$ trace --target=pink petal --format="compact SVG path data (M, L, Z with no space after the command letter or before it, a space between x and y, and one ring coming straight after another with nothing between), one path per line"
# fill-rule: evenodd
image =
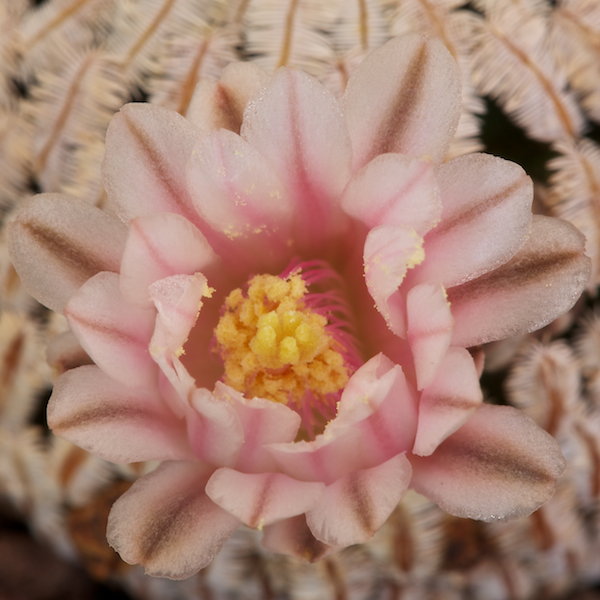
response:
M150 293L157 310L156 324L150 345L150 352L164 374L173 390L166 389L164 394L172 410L181 417L186 412L185 403L189 401L196 388L196 382L183 365L179 358L185 352L183 347L195 324L202 305L202 298L210 295L213 291L206 285L206 278L198 273L192 276L177 275L160 280L151 285Z
M125 387L109 378L97 366L83 366L66 372L57 379L48 407L48 423L56 434L67 439L88 451L110 461L124 463L131 462L188 458L192 457L185 432L185 424L174 416L157 393L148 390L140 391Z
M120 222L106 213L77 198L56 194L41 194L23 203L14 221L8 225L8 241L10 257L24 286L33 296L50 309L60 312L68 300L86 280L101 271L119 272L120 260L125 242L126 229Z
M193 207L185 181L185 166L199 135L197 128L176 112L159 106L142 103L131 103L124 106L111 120L106 135L106 151L102 168L104 185L107 193L109 204L126 223L133 218L149 214L170 212L180 214L196 225L200 225L200 220Z
M483 399L477 370L471 354L463 348L453 347L449 348L437 370L434 381L425 388L420 398L417 434L412 452L421 456L430 456L438 445L461 427L480 405Z
M301 482L280 473L267 473L247 474L226 468L220 468L212 475L206 487L206 493L216 504L233 515L249 527L261 529L265 526L289 517L300 515L311 509L322 497L325 487L323 483Z
M200 389L194 389L189 400L190 409L186 411L186 418L190 444L196 456L203 461L218 466L234 466L244 442L244 430L241 420L233 407L222 399L213 395L208 389Z
M420 391L432 382L436 374L437 369L449 346L454 326L454 322L443 285L430 283L418 285L410 290L407 295L407 311L408 323L407 336L413 353L417 379L417 386Z
M88 354L101 369L111 378L128 388L149 388L157 386L158 369L149 352L149 345L154 327L155 311L133 307L124 300L119 290L119 275L108 272L102 272L89 279L71 299L64 309L64 313L71 328Z
M482 154L470 154L441 165L437 173L437 178L442 199L442 221L426 235L425 242L426 261L415 271L416 281L441 281L446 287L457 285L498 267L508 261L525 243L531 224L531 204L533 196L532 182L523 169L514 163L493 156Z
M245 255L251 258L251 268L257 269L259 259L269 265L280 260L281 254L289 251L290 230L294 209L288 190L270 165L251 145L238 135L228 130L220 130L203 137L195 147L187 169L188 186L196 209L204 221L216 232L220 233L222 241L215 243L215 248L224 259L230 259L233 264L244 261Z
M453 345L469 347L539 329L570 309L574 304L587 284L591 268L590 259L584 255L585 237L567 221L534 215L531 234L525 245L510 261L494 271L459 286L448 289L448 298L455 321L455 328L452 340Z
M422 245L423 241L413 229L400 226L382 225L370 230L365 243L363 259L367 287L376 304L377 308L392 331L397 335L402 337L406 337L406 320L404 302L398 290L408 270L419 264L423 260L424 256Z
M264 446L268 444L293 442L296 436L301 423L300 415L285 405L259 398L245 399L242 394L218 381L215 386L215 397L221 402L231 406L239 418L243 431L243 445L235 466L236 470L248 473L257 473L276 470L276 463L271 454Z
M345 388L339 405L337 418L326 427L325 434L329 435L350 425L361 432L360 449L362 460L361 468L371 467L411 448L413 444L417 426L417 399L416 392L408 383L400 366L395 364L381 353L369 360L351 378Z
M327 545L347 546L368 541L387 519L407 490L411 479L411 465L404 454L400 454L373 468L351 473L340 479L328 487L321 502L306 514L307 524L315 537Z
M137 306L146 307L152 306L149 289L150 285L159 280L176 274L191 275L197 272L203 272L205 268L215 262L217 258L203 234L185 218L174 213L158 213L133 219L129 226L129 233L121 264L121 291L126 299Z
M336 418L328 424L323 434L311 442L298 442L291 444L272 444L268 448L284 473L303 481L322 481L328 485L354 471L371 467L381 463L398 454L412 448L417 424L416 394L409 387L400 367L381 354L370 360L357 371L349 381L342 395Z
M176 579L188 578L213 560L225 542L239 525L239 521L213 503L205 494L204 487L213 470L199 463L179 462L166 462L151 473L138 480L113 506L108 519L107 538L110 545L117 550L123 559L130 564L143 564L148 575Z
M441 163L454 135L461 112L461 95L458 66L440 40L428 40L423 36L414 34L393 39L367 57L350 78L345 93L345 114L352 141L353 155L353 170L357 170L378 155L392 152L417 156L428 155L437 163Z
M300 252L316 252L325 244L333 244L332 235L341 232L345 224L344 215L339 205L339 198L350 176L351 149L345 123L339 106L333 95L313 78L299 70L281 67L274 75L265 89L249 103L245 113L241 134L273 167L291 194L296 207L295 224Z
M268 162L244 139L230 131L221 130L203 137L195 147L188 165L188 182L196 210L210 226L232 238L249 235L257 228L263 228L274 234L280 225L287 226L292 217L293 206L290 201L287 190Z
M331 435L321 434L313 442L301 441L293 443L270 444L267 449L273 456L281 471L290 476L301 481L319 481L329 484L363 464L364 458L361 454L361 432L354 428L337 428Z
M441 209L433 168L432 161L396 154L385 154L376 157L354 175L345 188L342 198L342 207L349 214L365 223L370 229L380 225L397 225L411 227L420 235L424 235L434 224L440 215Z
M513 407L482 405L472 417L460 429L441 444L431 456L424 458L413 456L409 457L413 467L411 487L435 502L445 511L459 517L488 521L512 519L527 516L553 495L557 479L563 471L566 463L554 438L540 428L527 416Z
M303 561L317 562L340 548L328 546L315 538L306 523L306 519L304 515L290 518L265 527L262 544L268 551L285 554Z
M198 388L195 381L177 358L169 359L164 353L154 358L160 367L159 376L158 388L162 397L173 413L179 418L185 418L188 422L188 430L190 425L190 418L189 414L192 403L192 397Z
M196 86L186 117L199 128L202 132L207 133L214 130L225 129L239 133L245 108L250 99L268 82L269 76L261 69L251 62L231 63L224 68L219 81L212 81L208 79L201 79Z
M175 275L158 281L151 285L150 294L158 313L154 335L151 344L151 352L155 357L163 353L180 356L183 352L183 347L197 318L202 305L202 297L210 297L212 291L208 286L204 275L197 273L193 275Z

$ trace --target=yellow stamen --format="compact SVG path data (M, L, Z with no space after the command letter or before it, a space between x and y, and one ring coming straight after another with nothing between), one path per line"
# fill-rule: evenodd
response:
M336 343L326 331L327 318L306 308L303 300L307 292L306 285L299 273L285 279L269 275L258 275L251 279L246 299L240 289L233 290L225 301L225 311L215 330L218 351L224 362L225 372L223 382L251 397L256 396L283 403L293 402L300 403L308 391L316 398L332 393L336 393L345 386L349 378L349 373L342 356L335 348Z

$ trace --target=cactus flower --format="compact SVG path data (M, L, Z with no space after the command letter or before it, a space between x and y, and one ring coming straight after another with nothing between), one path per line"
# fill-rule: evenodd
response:
M48 422L55 433L113 462L163 461L117 501L109 516L108 540L128 563L142 563L149 574L184 579L208 564L239 524L262 530L265 548L314 561L340 548L368 540L382 525L410 486L454 515L489 520L527 516L551 496L565 462L554 439L514 408L482 404L480 344L540 328L570 308L586 285L590 270L582 235L565 221L531 215L532 182L518 165L481 153L443 162L462 110L457 65L441 43L417 35L394 39L368 56L350 79L341 104L319 82L299 70L283 67L270 77L251 64L230 64L219 81L200 81L186 117L152 104L127 104L113 117L107 133L103 180L108 200L102 209L61 194L40 194L23 205L9 228L11 258L26 288L44 305L65 315L71 330L51 344L49 355L63 367L48 407Z

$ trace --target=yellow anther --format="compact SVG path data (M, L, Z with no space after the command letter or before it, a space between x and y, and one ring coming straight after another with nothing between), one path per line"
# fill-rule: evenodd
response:
M300 351L296 339L289 336L282 339L279 346L279 358L282 363L293 365L297 364L300 359Z
M264 288L264 293L269 301L274 302L280 302L288 295L289 291L289 287L288 283L284 280L279 278L275 281L270 281Z
M283 335L287 336L291 336L295 334L296 329L302 322L303 318L301 313L297 311L287 311L281 315L281 319L282 331Z
M310 391L314 397L339 391L347 382L349 373L339 352L331 347L336 344L326 332L327 318L305 307L303 299L307 292L306 284L299 273L284 279L269 275L258 275L251 279L246 298L238 288L231 292L225 302L226 312L221 318L215 330L217 347L225 366L224 382L251 397L256 396L279 402L299 401ZM331 355L335 356L340 360L332 360Z
M295 329L294 335L300 347L305 355L314 355L318 348L319 344L319 337L307 323L302 323Z
M250 343L251 350L258 356L271 357L277 355L277 334L274 328L270 325L266 325L260 328L259 328L256 334Z
M279 316L278 316L276 311L271 311L261 315L258 320L257 326L258 330L264 327L269 326L275 331L277 335L280 335L281 329Z

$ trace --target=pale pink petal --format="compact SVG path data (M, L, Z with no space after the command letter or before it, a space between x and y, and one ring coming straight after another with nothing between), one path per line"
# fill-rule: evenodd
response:
M357 428L348 427L343 429L339 428L332 433L319 435L313 442L301 441L293 443L287 443L271 444L266 447L276 461L281 471L293 478L303 481L322 481L327 485L363 464L364 458L361 454L361 433Z
M407 336L413 354L417 380L417 386L420 391L432 382L436 374L437 369L449 346L454 327L454 322L444 288L441 284L426 283L414 287L407 293L407 317L408 321Z
M173 411L180 416L187 412L185 408L196 388L196 382L179 360L185 351L183 347L195 324L202 305L202 298L211 294L212 290L207 286L205 276L198 273L192 276L184 275L175 275L158 281L151 285L150 293L157 310L155 329L150 344L150 352L169 382L160 382L164 389L164 395Z
M268 163L251 145L238 135L225 129L203 137L195 147L188 165L188 182L194 204L201 217L214 229L225 234L232 239L242 236L247 237L259 229L271 234L276 233L279 227L287 228L292 217L293 206L286 188Z
M294 478L306 481L323 481L328 485L354 471L371 467L413 447L417 424L417 413L416 394L409 386L400 367L381 354L372 358L353 375L344 389L336 418L328 424L324 432L311 442L297 442L293 444L273 444L268 447L282 471Z
M265 527L262 542L263 547L269 551L288 555L300 560L314 562L318 561L340 549L326 545L315 538L306 523L306 519L304 515L299 516L290 518Z
M217 466L234 466L244 442L244 430L242 422L235 410L230 404L215 396L207 389L201 388L192 390L189 400L189 408L186 412L189 442L197 457L207 463Z
M114 380L129 388L148 388L157 386L158 369L149 352L149 346L155 322L155 311L132 306L123 299L119 286L119 274L102 272L89 279L70 300L64 309L64 313L71 328L88 354L101 369Z
M162 397L173 413L179 418L186 418L188 422L188 429L190 419L189 412L192 405L192 397L198 388L195 381L177 358L171 358L164 353L154 358L160 367L159 376L158 388Z
M154 358L161 370L161 375L165 376L159 382L160 388L164 399L174 414L181 418L188 413L192 398L197 388L194 378L190 375L177 357L164 352L158 352Z
M407 490L411 479L411 466L405 454L400 454L373 468L350 473L328 487L322 500L311 510L306 513L307 524L315 537L326 544L336 546L347 546L368 541L387 519Z
M113 506L108 518L107 537L109 543L128 564L142 564L148 575L176 579L188 578L213 560L225 542L240 524L237 519L217 506L205 495L204 487L213 470L199 463L178 461L164 463L151 473L138 480Z
M397 225L411 227L422 237L440 217L441 207L432 161L398 154L385 154L376 157L354 175L347 184L341 200L343 209L349 214L365 223L370 229L380 225Z
M168 212L180 214L196 225L200 225L200 220L193 207L186 184L185 175L186 164L199 135L197 128L176 112L162 107L145 103L131 103L126 105L111 119L106 136L106 151L102 167L103 181L107 194L109 204L125 222L139 216Z
M86 202L77 198L58 194L41 194L23 203L14 221L8 225L8 245L10 257L25 288L38 300L50 309L60 312L68 300L86 280L101 271L118 272L126 236L126 229L118 220Z
M417 393L408 383L400 366L395 364L384 355L380 353L363 365L351 378L345 388L338 409L337 418L328 425L324 434L331 434L350 425L361 432L360 442L362 462L359 468L371 467L411 448L415 437L417 425Z
M161 279L180 274L189 275L203 271L218 259L206 239L198 229L182 216L171 213L159 213L133 219L129 225L129 233L122 258L120 284L123 295L129 302L143 307L152 306L149 289L150 285Z
M189 107L186 114L186 118L196 125L204 133L223 128L239 133L241 127L244 110L248 102L269 80L269 76L261 69L251 62L229 63L223 70L218 81L212 81L205 78L200 80L196 87Z
M486 521L505 520L527 516L550 498L555 490L556 481L565 468L565 461L556 441L519 410L505 406L482 405L473 416L460 429L441 444L431 456L425 458L410 456L413 469L412 488L435 502L445 511L456 516Z
M425 242L426 260L415 272L416 281L439 281L448 287L456 285L477 277L507 262L525 244L531 224L531 204L533 196L533 188L531 180L519 165L490 155L480 154L470 154L441 165L436 174L442 200L442 221L426 235Z
M69 440L88 451L110 461L122 463L155 460L184 459L193 457L187 441L184 422L176 418L164 403L157 392L127 388L111 379L95 366L83 366L66 372L57 379L48 407L48 423L56 434Z
M468 347L539 329L570 309L574 304L587 284L591 269L590 259L584 255L585 238L575 227L566 221L534 215L531 235L522 249L507 263L493 271L459 286L447 289L455 324L452 345Z
M150 294L158 313L154 335L151 342L151 352L155 357L162 353L166 353L178 356L183 353L183 347L195 323L203 303L203 297L210 297L211 291L207 284L206 277L199 273L192 275L174 275L158 281L150 286Z
M237 134L223 129L203 137L195 147L187 169L188 186L196 209L204 221L221 236L214 246L220 256L237 266L248 268L246 257L251 260L249 268L256 269L261 262L266 262L266 268L281 258L282 253L288 252L292 220L295 208L288 191L277 174L261 154Z
M433 382L425 388L420 398L417 434L412 452L421 456L429 456L441 442L460 428L481 404L483 398L477 370L471 354L464 348L450 347L438 368Z
M241 134L273 167L292 195L292 199L296 205L295 225L297 233L298 250L315 253L326 244L331 244L333 235L342 231L346 221L339 205L339 199L350 175L351 148L348 135L340 107L332 94L316 80L298 69L282 68L277 71L268 84L249 104L245 111Z
M280 473L265 473L247 474L227 468L220 468L212 475L206 487L206 494L219 506L233 515L249 527L260 529L280 520L302 514L314 507L320 501L326 486L319 482L302 482Z
M245 399L242 394L218 381L215 386L215 396L220 402L230 405L237 414L243 429L243 446L234 467L238 470L247 473L256 473L276 470L276 463L271 454L264 446L268 444L292 442L295 438L301 423L300 415L285 405L260 398Z
M388 225L382 225L370 230L365 243L363 259L367 287L376 304L377 308L392 331L397 335L402 337L406 337L406 327L405 302L398 290L408 270L419 264L425 258L422 246L424 240L412 229L407 227Z
M393 39L369 55L350 78L345 93L345 114L352 141L354 170L358 170L377 155L393 152L418 156L429 156L437 163L441 163L454 135L461 112L461 95L459 70L456 63L441 41L434 39L428 40L422 35L414 34Z

